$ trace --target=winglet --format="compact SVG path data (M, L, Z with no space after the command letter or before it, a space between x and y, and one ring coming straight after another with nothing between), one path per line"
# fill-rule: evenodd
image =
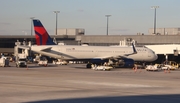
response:
M133 53L133 54L137 54L137 52L135 48L134 43L132 43Z

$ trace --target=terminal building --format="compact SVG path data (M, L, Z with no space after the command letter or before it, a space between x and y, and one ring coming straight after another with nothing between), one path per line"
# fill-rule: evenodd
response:
M156 35L180 35L180 28L156 28ZM149 34L155 35L154 34L154 28L150 28L149 30Z
M96 46L101 46L120 45L118 44L125 45L130 45L132 41L135 41L137 47L138 46L148 45L167 44L180 44L180 28L170 28L164 29L164 33L162 28L157 28L157 32L160 34L152 35L146 35L142 34L134 35L85 35L85 30L83 29L76 29L70 28L72 29L58 29L57 34L58 35L50 35L54 42L59 43L63 43L66 45L77 45L86 44ZM12 54L14 53L14 49L15 43L16 42L18 41L23 43L24 45L31 41L31 44L34 45L36 44L35 37L34 35L13 35L15 36L0 35L0 53L13 55ZM153 33L153 29L149 29L149 34L151 34ZM121 41L126 41L126 44L122 44L124 43ZM173 50L172 53L173 55Z

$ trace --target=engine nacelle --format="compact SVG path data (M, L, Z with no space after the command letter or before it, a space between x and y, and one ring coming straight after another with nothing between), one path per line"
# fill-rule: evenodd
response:
M121 67L128 68L132 68L134 65L134 60L132 59L126 58L124 58L120 60L119 66Z

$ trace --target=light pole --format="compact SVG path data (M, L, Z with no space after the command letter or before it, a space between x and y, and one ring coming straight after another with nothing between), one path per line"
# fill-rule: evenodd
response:
M32 21L35 17L30 17L31 21L31 36L33 35L33 31L32 30L33 26L33 22Z
M36 17L30 17L31 21L31 40L29 45L31 45L33 42L33 36L32 38L33 32L33 19ZM30 57L32 53L30 49L29 51L29 55Z
M154 15L154 34L156 34L156 9L160 7L158 6L150 6L152 7L150 8L155 10Z
M60 11L53 11L56 15L56 36L57 34L57 23L58 13L60 13Z
M108 18L112 15L105 15L106 18L107 16L107 36L108 34Z

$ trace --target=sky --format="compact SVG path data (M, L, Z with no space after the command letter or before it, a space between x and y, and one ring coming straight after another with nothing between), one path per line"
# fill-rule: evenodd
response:
M159 6L156 13L156 28L165 28L180 27L180 21L179 23L180 15L179 11L180 9L180 0L0 0L0 35L31 35L31 17L35 17L35 18L40 20L50 35L54 35L56 26L56 15L52 11L61 11L58 14L58 28L81 28L85 29L85 35L106 35L107 27L107 17L104 15L111 15L109 18L108 27L109 35L135 35L138 33L143 33L148 36L148 28L154 28L154 9L151 9L151 6Z

